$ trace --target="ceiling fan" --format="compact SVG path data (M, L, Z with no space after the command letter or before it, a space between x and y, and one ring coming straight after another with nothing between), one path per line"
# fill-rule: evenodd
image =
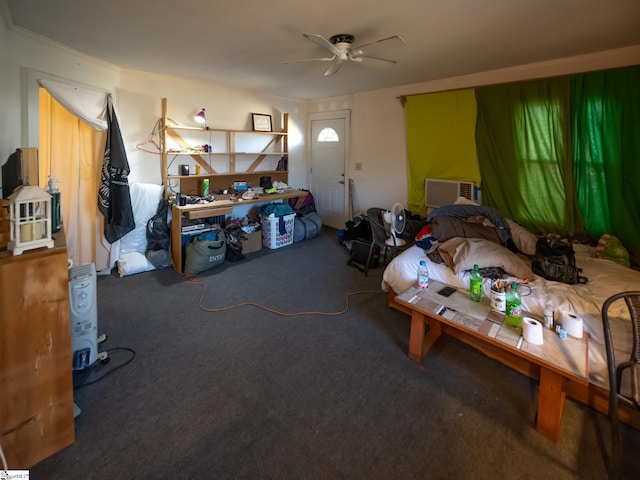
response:
M371 42L360 45L357 47L352 47L355 37L350 34L340 34L334 35L327 39L320 35L316 34L303 34L304 37L330 52L332 56L326 57L287 61L281 63L293 63L317 61L329 62L333 62L324 73L325 76L334 74L338 72L344 62L351 61L379 68L389 68L397 64L397 61L365 55L363 50L374 45L387 44L405 45L405 41L400 37L395 35Z

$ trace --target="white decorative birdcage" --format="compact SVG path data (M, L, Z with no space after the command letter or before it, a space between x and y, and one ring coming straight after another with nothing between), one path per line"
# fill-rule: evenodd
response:
M19 187L8 197L10 202L10 241L7 248L15 255L20 255L26 250L44 247L53 248L54 242L51 236L51 195L37 186L24 185Z

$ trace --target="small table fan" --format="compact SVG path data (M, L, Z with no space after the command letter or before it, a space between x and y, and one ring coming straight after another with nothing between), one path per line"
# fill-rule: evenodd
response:
M397 237L397 236L403 232L406 224L404 209L403 205L399 203L395 203L390 211L386 211L383 216L385 222L389 223L391 236L385 240L385 244L392 246L402 246L406 244L405 240Z

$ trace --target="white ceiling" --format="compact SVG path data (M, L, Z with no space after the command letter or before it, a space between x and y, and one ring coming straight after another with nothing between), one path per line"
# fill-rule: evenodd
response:
M640 0L322 0L311 2L300 0L101 0L0 0L9 14L8 22L16 29L28 31L123 68L190 77L286 97L314 99L414 83L635 45L640 45ZM327 38L340 32L356 36L355 45L399 34L405 41L406 46L371 49L368 54L399 61L395 67L386 71L349 62L335 75L323 76L328 64L323 61L282 65L283 61L324 56L326 52L305 38L302 33L320 34Z

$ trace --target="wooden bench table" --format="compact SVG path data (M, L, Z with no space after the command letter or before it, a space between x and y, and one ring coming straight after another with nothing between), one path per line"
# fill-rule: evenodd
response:
M446 285L432 280L429 289L421 290L413 286L394 298L397 302L411 311L411 325L408 356L419 364L443 332L479 349L484 353L508 366L539 380L539 389L536 427L539 432L554 441L558 440L566 395L564 385L567 379L588 386L588 345L586 334L581 340L569 336L562 340L556 332L543 327L544 345L533 345L523 340L520 329L515 329L503 324L505 315L491 310L487 298L480 303L469 300L468 291L457 291L447 298L436 293ZM430 326L425 336L425 325ZM539 320L535 315L525 314Z

